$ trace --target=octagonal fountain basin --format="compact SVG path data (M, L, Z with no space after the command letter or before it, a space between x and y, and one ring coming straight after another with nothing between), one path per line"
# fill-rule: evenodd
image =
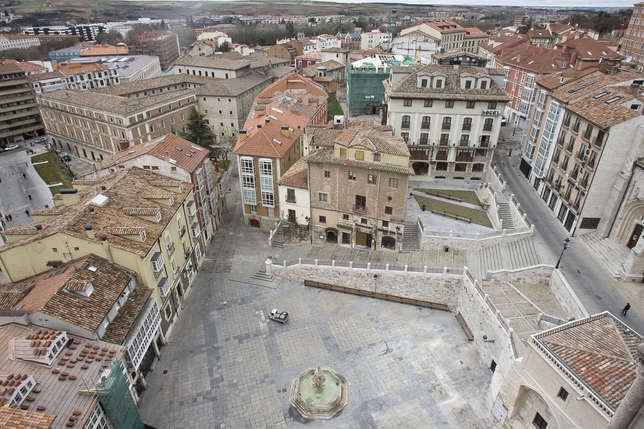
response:
M292 381L290 394L289 398L290 404L304 419L313 420L324 420L332 418L346 406L348 402L348 392L346 379L331 369L318 367L319 368L312 368L302 373Z

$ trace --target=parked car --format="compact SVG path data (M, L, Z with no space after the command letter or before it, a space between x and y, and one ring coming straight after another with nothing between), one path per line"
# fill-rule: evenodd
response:
M281 311L277 309L273 309L270 313L269 315L269 319L270 319L277 322L282 324L286 323L286 322L288 318L288 313L285 311Z
M63 155L61 158L62 160L66 162L70 162L71 161L71 157L68 155Z
M19 148L19 145L15 144L11 144L7 146L6 146L4 150L7 151L9 151L14 150Z
M505 116L503 116L501 122L501 126L505 126L507 124L507 120Z
M48 138L46 137L39 137L41 138L37 138L34 142L35 143L43 143L48 141Z

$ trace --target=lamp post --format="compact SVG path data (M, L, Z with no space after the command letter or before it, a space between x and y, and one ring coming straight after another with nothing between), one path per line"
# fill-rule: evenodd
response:
M564 245L562 249L561 253L555 266L555 269L558 269L563 255L565 250L570 247L570 239L568 238L567 237L564 241Z

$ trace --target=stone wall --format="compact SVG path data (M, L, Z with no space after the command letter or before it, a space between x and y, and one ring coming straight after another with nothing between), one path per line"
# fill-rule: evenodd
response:
M465 237L460 233L448 233L444 236L438 235L423 235L421 245L421 250L432 250L441 249L445 246L455 249L475 251L487 246L502 242L509 243L533 235L533 228L528 230L516 233L507 233L502 231L498 231L498 235L491 237L482 237L476 233L475 235L469 234Z
M388 294L408 298L446 304L452 311L456 309L457 303L457 294L462 282L462 275L379 270L330 266L322 266L302 264L297 264L286 267L279 265L272 265L272 271L274 275L288 280L297 282L309 280L355 289ZM374 279L374 274L378 275Z
M548 284L560 303L565 308L566 312L576 319L587 317L589 317L588 313L577 297L564 277L559 270L552 269Z

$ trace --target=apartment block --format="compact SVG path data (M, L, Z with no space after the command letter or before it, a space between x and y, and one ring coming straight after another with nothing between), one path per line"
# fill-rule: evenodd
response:
M0 122L0 146L4 146L37 136L43 132L43 126L36 102L34 93L24 71L18 66L14 64L0 64L0 108L3 113Z
M380 32L379 30L372 30L372 31L361 34L361 49L364 51L372 49L381 47L384 49L388 49L391 43L391 33ZM337 46L340 47L340 44Z
M185 297L194 282L196 271L204 256L201 227L194 215L194 188L190 183L171 179L143 169L131 168L102 179L75 181L73 188L63 190L54 197L55 207L33 211L34 224L28 226L12 228L6 231L8 242L0 250L0 265L7 279L14 282L46 271L66 261L93 254L126 268L136 273L137 283L152 290L152 295L161 311L161 327L165 335L169 334L178 315L181 311Z
M625 57L625 61L633 64L640 72L644 71L644 3L636 3L629 21L628 26L624 33L623 39L619 53Z
M215 232L219 227L225 208L224 192L219 181L221 174L210 160L208 150L173 134L167 134L159 138L109 156L95 163L95 170L84 175L83 179L94 179L107 177L117 172L135 167L154 172L172 179L190 183L195 187L195 205L189 204L188 216L191 221L196 217L203 232L203 243L204 249L208 246Z
M414 33L419 34L424 34L435 40L437 45L441 52L447 52L461 49L471 53L477 54L479 44L486 41L488 38L487 34L476 28L465 28L453 21L429 21L424 23L401 30L400 36L406 36Z
M393 133L407 144L410 154L409 165L417 175L424 175L438 178L483 179L490 163L500 133L502 106L509 99L502 88L502 72L498 70L474 67L430 64L425 66L397 67L393 69L390 78L383 82L385 87L386 121L393 129Z
M572 235L582 235L596 230L606 237L609 233L627 186L627 180L634 163L641 155L643 146L640 128L644 121L642 114L643 99L637 90L644 81L635 73L621 71L611 74L598 71L579 78L570 80L554 89L548 97L546 91L540 91L534 122L536 126L530 129L531 136L541 135L539 139L530 139L525 147L524 159L534 159L534 167L530 170L523 166L521 171L527 172L533 186L553 213Z
M364 126L345 130L336 130L331 146L322 147L308 155L305 159L309 167L310 213L310 224L313 243L335 243L379 249L401 250L405 218L408 180L413 171L409 166L409 151L403 139L392 134L391 127Z
M160 66L163 71L168 70L174 61L179 57L180 51L179 42L177 34L170 32L158 32L147 32L136 36L136 43L133 50L129 53L139 55L145 55L156 56L159 58Z
M187 122L190 108L198 105L195 91L199 87L212 81L204 77L195 77L184 75L175 75L115 86L98 90L83 92L64 90L43 94L37 100L48 133L52 138L52 142L60 149L80 157L94 161L99 160L110 154L118 152L165 135L183 130Z

